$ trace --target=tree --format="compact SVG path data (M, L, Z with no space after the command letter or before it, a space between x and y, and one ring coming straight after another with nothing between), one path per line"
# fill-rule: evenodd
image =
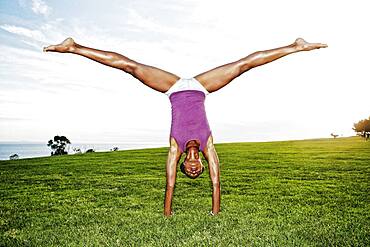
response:
M61 155L68 154L67 151L65 151L66 146L72 143L64 136L54 136L53 140L49 140L47 144L52 150L51 155Z
M370 135L370 116L368 119L364 119L359 121L360 122L354 123L353 131L354 130L357 134L357 135L361 136L367 140L369 139Z
M332 133L330 135L335 139L340 135Z

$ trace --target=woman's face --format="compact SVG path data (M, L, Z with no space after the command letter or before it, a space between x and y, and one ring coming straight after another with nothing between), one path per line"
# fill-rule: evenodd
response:
M196 140L192 140L187 143L186 148L186 157L183 163L181 168L182 172L186 174L189 177L193 179L197 178L199 175L203 173L204 169L204 167L201 161L199 153L199 149L200 143Z
M193 179L197 178L197 177L203 173L204 169L204 167L200 159L190 159L184 161L184 173L189 177Z

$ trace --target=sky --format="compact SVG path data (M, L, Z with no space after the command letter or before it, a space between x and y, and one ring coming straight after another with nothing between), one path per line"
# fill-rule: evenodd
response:
M311 42L327 43L329 48L293 54L245 73L220 90L207 96L206 103L207 115L215 142L270 141L330 137L330 133L346 136L353 135L353 123L370 116L369 94L370 90L369 67L370 48L369 17L370 2L366 0L342 1L321 1L265 0L259 1L175 0L113 0L109 1L89 0L72 1L42 0L0 0L0 142L44 142L56 135L65 135L73 142L115 143L142 142L168 144L171 120L171 106L167 96L151 89L123 72L72 54L42 53L42 46L59 43L67 37L73 37L77 43L94 48L118 52L136 61L158 67L176 74L181 77L191 77L217 66L237 60L254 52L289 45L299 36Z

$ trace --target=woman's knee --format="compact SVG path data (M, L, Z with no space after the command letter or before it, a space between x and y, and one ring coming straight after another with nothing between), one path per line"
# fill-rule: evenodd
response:
M139 69L139 64L137 62L133 61L127 61L122 65L122 69L126 72L130 74L134 75L136 74L138 69Z
M139 66L140 65L136 62L125 57L122 57L122 55L117 54L119 55L112 55L111 59L113 67L118 68L129 74L134 74L137 70Z

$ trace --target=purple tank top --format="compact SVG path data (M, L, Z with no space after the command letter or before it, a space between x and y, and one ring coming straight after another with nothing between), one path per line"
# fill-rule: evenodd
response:
M200 150L203 151L211 132L208 121L206 115L204 103L205 101L205 95L203 92L194 90L186 90L172 93L169 98L172 106L172 111L171 136L175 139L183 153L186 149L186 145L188 141L193 140L200 140Z

